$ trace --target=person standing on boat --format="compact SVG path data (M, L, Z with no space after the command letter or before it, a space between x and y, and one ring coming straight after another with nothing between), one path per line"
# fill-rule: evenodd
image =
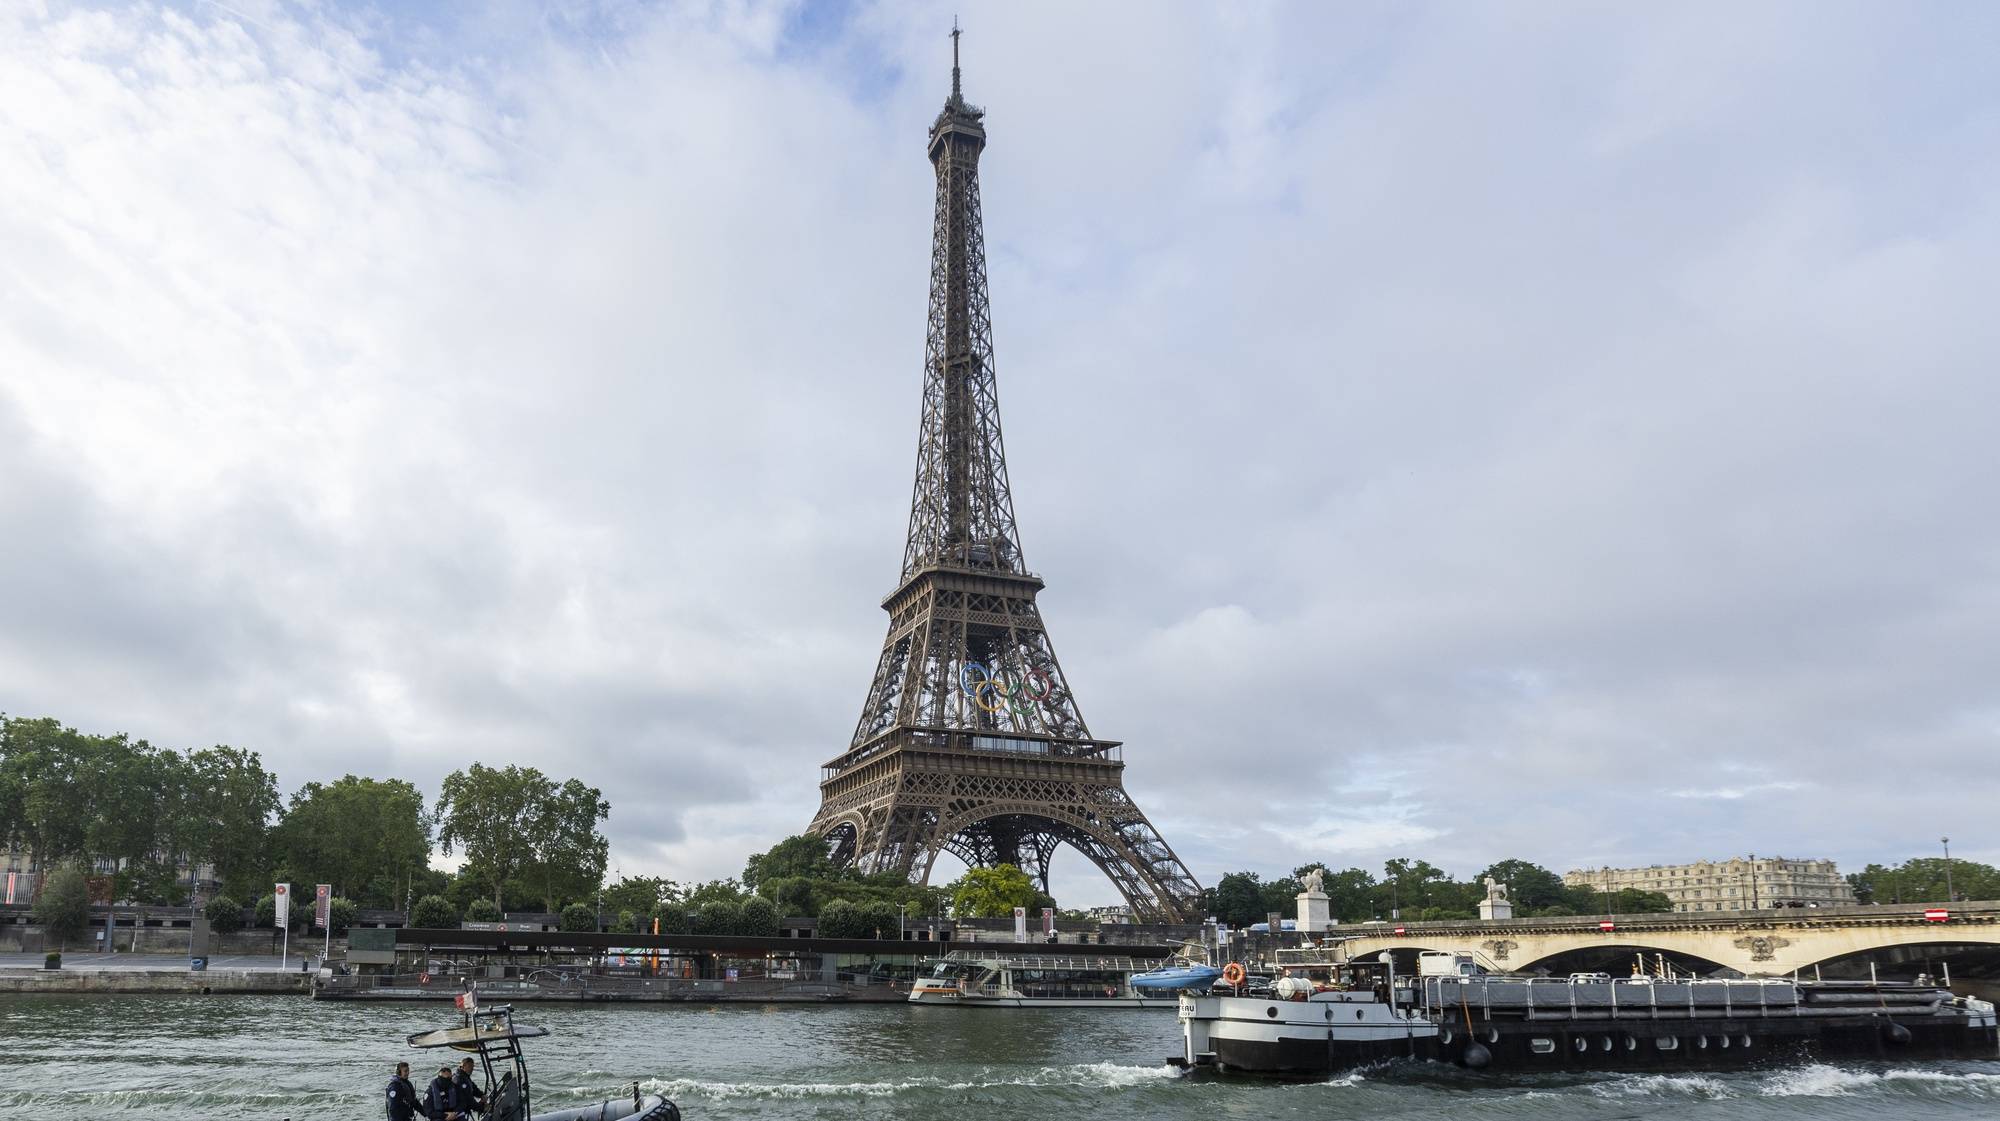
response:
M418 1115L419 1103L415 1088L409 1077L409 1063L399 1062L386 1088L386 1112L388 1121L412 1121Z
M433 1121L457 1121L462 1115L456 1107L451 1066L440 1066L437 1074L429 1083L425 1106L426 1115Z
M468 1116L472 1113L485 1109L484 1095L473 1080L475 1065L473 1058L468 1057L462 1060L452 1081L453 1091L453 1107L459 1116Z

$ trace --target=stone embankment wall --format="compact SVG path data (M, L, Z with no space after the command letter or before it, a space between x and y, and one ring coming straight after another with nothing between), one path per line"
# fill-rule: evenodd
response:
M0 995L71 994L309 994L312 976L303 973L268 970L218 970L201 972L109 969L71 970L22 969L0 969Z

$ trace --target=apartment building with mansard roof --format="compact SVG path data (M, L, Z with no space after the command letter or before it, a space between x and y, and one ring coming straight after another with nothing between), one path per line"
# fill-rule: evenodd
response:
M1565 885L1612 892L1629 888L1660 893L1672 901L1677 912L1712 912L1790 906L1831 906L1855 904L1855 894L1831 861L1752 856L1724 860L1630 868L1599 868L1568 871L1564 876Z

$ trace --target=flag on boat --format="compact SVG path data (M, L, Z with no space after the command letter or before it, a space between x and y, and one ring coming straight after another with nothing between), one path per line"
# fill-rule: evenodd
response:
M454 996L455 1007L462 1012L471 1012L477 1009L477 1000L476 991L469 990Z

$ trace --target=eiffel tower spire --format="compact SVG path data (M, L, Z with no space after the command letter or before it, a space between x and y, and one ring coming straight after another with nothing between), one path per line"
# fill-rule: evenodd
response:
M971 865L1015 863L1047 883L1049 859L1063 843L1079 849L1108 875L1143 921L1190 921L1200 916L1199 885L1123 790L1121 745L1091 737L1047 636L1034 599L1044 583L1024 565L1005 462L993 352L977 165L986 143L984 111L965 101L958 62L959 30L953 26L953 90L930 129L928 151L937 182L921 422L910 518L899 584L882 603L892 621L850 748L823 767L821 808L810 828L831 841L835 858L870 871L894 870L925 883L938 854L949 851Z

